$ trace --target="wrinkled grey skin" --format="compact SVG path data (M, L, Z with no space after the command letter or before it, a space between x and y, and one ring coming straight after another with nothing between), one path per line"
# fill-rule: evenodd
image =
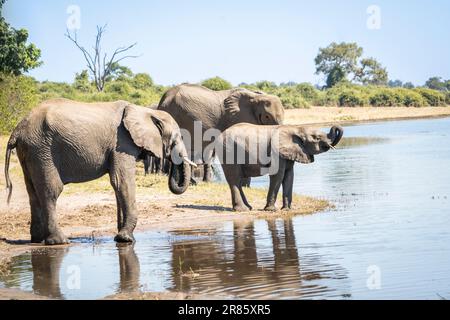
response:
M283 186L283 209L290 210L292 201L292 192L294 177L293 167L295 162L307 164L314 162L314 155L326 152L339 143L343 134L343 128L336 126L332 127L328 134L318 130L304 127L287 125L283 126L260 126L248 124L238 124L224 131L219 140L223 145L225 157L221 160L223 170L231 191L233 211L247 211L252 209L246 198L242 188L242 181L250 177L264 176L264 169L274 164L274 159L278 159L279 168L270 174L270 184L265 211L276 211L275 204L279 189ZM247 160L243 164L238 164L236 157L239 149L243 150L248 160L251 154L255 155L248 146L250 142L254 148L255 144L267 151L270 163L262 163L261 158L255 157L259 161L251 163ZM226 150L231 144L227 148L226 141L234 141L232 147L235 151L235 157L231 163L226 157ZM268 137L262 140L261 137Z
M15 147L23 171L31 208L31 242L52 245L69 243L67 237L61 232L56 219L56 202L65 184L86 182L96 179L108 173L117 199L118 233L114 239L118 242L134 242L133 231L137 222L137 216L135 200L135 162L148 153L160 158L175 155L188 156L182 141L178 126L171 116L164 112L136 106L124 101L109 103L81 103L63 99L58 99L45 102L34 109L28 117L21 121L12 134L8 143L5 166L5 175L9 191L8 202L11 196L12 186L8 172L11 153ZM169 188L173 193L180 194L185 191L189 183L191 171L189 165L183 162L174 161L169 178Z
M167 111L177 122L181 129L186 129L191 134L191 159L195 162L201 162L205 163L204 174L204 181L211 181L212 177L212 171L210 163L211 154L207 158L209 159L203 159L193 154L194 149L194 121L201 121L202 125L202 133L211 128L217 129L221 132L238 123L247 123L263 125L278 125L283 123L284 117L284 109L279 98L275 96L240 88L221 91L213 91L203 86L187 84L182 84L167 91L162 98L157 109ZM202 143L204 148L211 142L206 141ZM199 140L203 137L195 137Z

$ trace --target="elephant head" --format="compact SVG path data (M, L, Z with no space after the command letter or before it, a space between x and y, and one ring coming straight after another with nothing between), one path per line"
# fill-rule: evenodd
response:
M181 194L185 192L189 184L191 176L191 165L195 165L190 161L178 126L174 119L166 112L132 105L128 105L125 109L123 121L125 127L129 132L134 143L139 147L160 159L166 158L171 160L171 167L169 175L169 189L175 194Z
M334 148L340 141L343 135L343 128L339 126L333 126L328 134L325 133L319 130L297 126L281 126L273 133L277 136L272 136L273 145L275 150L282 158L295 161L306 164L314 162L314 155L322 153Z
M284 119L284 109L280 99L275 96L256 91L252 91L245 89L238 89L231 91L230 95L225 100L225 110L230 115L235 115L239 113L241 115L238 122L244 122L261 125L279 125L283 123Z

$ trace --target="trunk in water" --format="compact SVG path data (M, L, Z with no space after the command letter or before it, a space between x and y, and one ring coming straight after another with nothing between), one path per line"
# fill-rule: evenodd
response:
M169 177L169 188L172 193L179 195L185 192L190 183L191 175L191 169L190 165L184 162L178 165L177 165L172 162L170 166Z
M340 141L343 135L343 128L339 126L333 126L331 129L329 135L328 133L328 138L330 139L332 143L331 144L333 147L337 145Z

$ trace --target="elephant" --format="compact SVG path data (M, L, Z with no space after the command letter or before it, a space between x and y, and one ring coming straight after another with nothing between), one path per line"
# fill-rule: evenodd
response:
M32 243L44 243L49 246L70 243L59 227L56 218L56 202L65 184L86 182L99 178L108 173L116 196L118 233L115 237L115 242L134 242L133 232L137 222L137 212L135 200L135 163L148 153L160 158L164 157L172 159L169 177L169 189L177 195L185 192L189 184L192 164L182 140L178 125L168 113L134 105L124 101L101 103L84 103L63 99L55 99L44 102L32 110L30 114L18 124L11 135L7 146L5 166L6 185L8 190L8 204L11 198L12 184L9 175L9 166L12 149L16 150L23 172L31 209L31 222L30 231Z
M220 91L214 91L202 86L189 84L183 84L170 89L166 92L161 99L157 110L167 111L177 122L181 129L187 130L190 135L190 148L186 147L191 153L191 160L205 163L203 176L203 180L208 182L212 180L212 170L210 161L213 156L211 153L205 157L202 151L211 141L203 141L203 135L206 130L214 128L221 132L235 124L244 122L247 123L263 125L278 125L283 123L284 117L284 109L280 99L275 96L240 88ZM201 137L195 135L195 122L200 122L201 126ZM203 147L198 151L194 140ZM200 151L201 155L197 154Z
M269 126L261 126L243 123L233 126L222 133L215 146L216 153L220 153L219 157L226 180L229 185L231 192L233 211L247 211L252 209L246 198L242 188L242 182L245 178L270 175L270 185L267 196L267 201L264 210L269 211L276 211L275 204L280 186L283 185L283 210L291 210L294 175L293 167L295 162L306 164L314 162L314 156L335 148L343 136L343 128L339 126L333 126L328 134L316 129L293 125Z

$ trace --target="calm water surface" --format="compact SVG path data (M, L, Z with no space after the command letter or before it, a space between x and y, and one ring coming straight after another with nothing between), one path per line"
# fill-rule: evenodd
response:
M133 246L118 246L109 239L95 243L79 240L79 244L69 248L36 250L15 258L9 275L0 279L0 287L13 287L49 296L71 299L93 299L120 292L140 290L145 291L179 290L219 296L246 298L292 299L312 298L321 299L429 299L450 298L450 147L449 140L450 118L442 119L388 122L349 126L345 128L346 139L337 151L317 156L315 164L296 166L295 192L331 200L336 205L336 209L318 214L290 219L262 220L246 223L230 222L202 229L153 232L137 235L137 243ZM252 185L267 186L268 178L255 179Z

